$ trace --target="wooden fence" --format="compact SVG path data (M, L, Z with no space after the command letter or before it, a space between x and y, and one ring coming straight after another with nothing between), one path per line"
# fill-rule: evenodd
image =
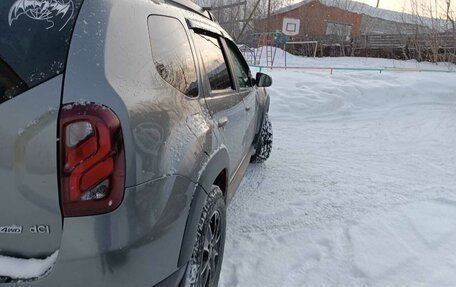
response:
M384 34L364 35L351 39L341 39L335 36L308 36L304 38L294 38L290 41L318 41L319 45L318 56L360 56L379 57L403 59L416 59L420 61L426 60L429 61L447 61L456 62L456 33L446 33L420 34L413 35L399 34ZM289 52L296 53L297 50L287 49Z

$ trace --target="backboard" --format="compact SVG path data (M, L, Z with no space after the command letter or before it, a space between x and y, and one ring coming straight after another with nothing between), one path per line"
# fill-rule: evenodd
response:
M286 18L283 19L283 24L282 33L288 36L295 36L299 34L300 28L300 19Z

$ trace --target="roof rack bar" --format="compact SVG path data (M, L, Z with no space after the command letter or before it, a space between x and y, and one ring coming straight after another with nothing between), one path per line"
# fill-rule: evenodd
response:
M199 14L207 18L212 20L210 14L206 10L194 3L189 0L165 0L165 2L169 2L173 4L181 7Z

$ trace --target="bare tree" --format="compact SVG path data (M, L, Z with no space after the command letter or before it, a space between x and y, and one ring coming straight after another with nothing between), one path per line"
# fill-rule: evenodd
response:
M446 4L445 8L446 8L445 14L446 18L451 24L451 25L453 32L456 30L455 21L455 13L452 9L452 0L445 0Z
M346 57L346 47L349 47L349 55L354 56L355 50L361 42L361 48L366 48L366 43L365 39L361 41L352 34L351 28L349 28L341 23L332 29L335 30L336 41L338 42L341 48L341 55ZM353 0L321 0L322 3L327 5L336 7L346 11L348 11L360 14L370 14L371 11L367 11L367 9L375 9L371 7L360 2ZM367 34L374 29L374 17L366 17L365 15L362 17L361 30L361 34ZM380 18L381 11L378 12Z
M438 0L421 1L415 0L411 0L410 3L412 17L415 27L415 33L410 39L410 49L414 52L414 56L418 61L429 60L433 62L438 62L441 44L440 41L441 38L439 34L442 30L442 25L443 23L440 18L438 6Z
M452 0L445 0L446 2L445 13L446 11L446 19L451 23L452 35L452 46L451 57L450 61L453 62L455 61L454 56L455 56L456 48L456 32L455 17L455 13L452 9Z

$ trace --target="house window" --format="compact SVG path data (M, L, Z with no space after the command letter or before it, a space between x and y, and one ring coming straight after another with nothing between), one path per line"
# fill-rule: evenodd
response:
M338 36L347 40L349 40L352 32L352 25L348 24L331 22L328 22L327 25L326 31L326 35L333 35Z

